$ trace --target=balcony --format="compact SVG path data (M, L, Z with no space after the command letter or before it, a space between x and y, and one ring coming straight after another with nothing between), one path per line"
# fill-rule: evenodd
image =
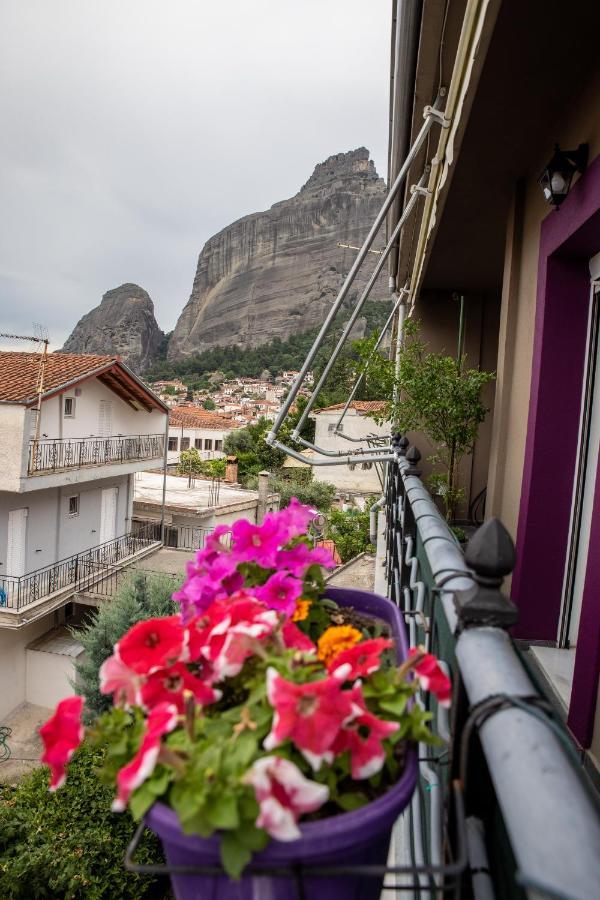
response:
M402 608L411 645L421 644L439 657L453 681L454 699L451 717L426 694L417 701L430 706L433 728L442 741L439 747L420 746L420 782L413 801L395 828L390 863L400 872L412 874L418 897L465 896L588 898L597 894L600 864L596 849L600 842L600 830L591 783L587 779L572 738L528 662L507 632L518 616L515 607L500 593L500 585L515 561L511 539L497 520L487 521L464 555L413 467L403 456L388 465L384 513L385 529L380 531L377 561L377 588Z
M144 526L110 541L18 577L7 575L0 577L0 624L11 624L9 619L2 618L42 605L45 613L47 606L42 601L65 601L77 592L90 590L93 586L112 576L115 571L123 568L149 551L162 546L155 524Z
M44 439L30 441L28 457L28 475L32 476L65 471L65 470L125 463L140 460L162 459L164 454L164 434L147 434L107 437L92 437L77 439Z

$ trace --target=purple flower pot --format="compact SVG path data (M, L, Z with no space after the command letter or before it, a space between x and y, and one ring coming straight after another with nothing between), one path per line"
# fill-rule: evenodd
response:
M271 841L265 850L253 857L252 865L279 868L314 866L384 865L387 859L392 828L399 815L409 803L417 781L418 765L416 748L411 746L407 752L405 769L399 781L385 794L361 809L299 826L303 837L293 842ZM235 882L224 876L198 875L171 875L171 881L177 900L299 900L302 896L310 900L379 900L383 878L351 874L329 876L301 875L303 894L294 878L249 874ZM219 866L219 836L206 839L182 834L175 812L158 802L147 814L146 823L161 839L168 864L174 866ZM351 606L361 613L378 617L390 625L397 647L399 663L408 655L404 624L398 609L388 599L368 592L339 588L327 588L326 595L342 606Z

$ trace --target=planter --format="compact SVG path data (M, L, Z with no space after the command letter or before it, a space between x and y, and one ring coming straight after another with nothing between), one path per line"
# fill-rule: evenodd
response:
M272 840L264 851L254 856L252 866L278 868L312 866L385 865L387 858L392 827L399 815L409 802L416 784L418 771L416 747L408 747L404 772L398 782L384 795L361 809L299 826L303 837L289 844ZM308 876L302 878L303 894L298 893L297 885L291 877L263 876L248 874L236 883L225 876L197 875L173 875L171 879L177 900L294 900L303 896L310 900L379 900L383 878L356 875ZM219 866L219 836L208 839L183 835L176 814L165 805L158 803L147 814L145 822L161 839L168 864L174 866ZM351 606L361 613L378 617L390 625L397 646L399 663L407 656L407 645L404 624L399 611L389 600L371 593L339 588L327 588L326 595L342 606Z

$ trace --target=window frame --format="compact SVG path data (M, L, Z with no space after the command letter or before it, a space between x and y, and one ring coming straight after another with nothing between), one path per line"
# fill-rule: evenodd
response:
M179 444L178 437L172 436L168 436L168 452L177 452L179 448Z
M74 518L80 515L80 494L75 495L69 495L67 498L67 506L68 510L67 514L69 518ZM76 501L74 511L71 507L72 501Z
M75 418L76 400L75 396L63 396L63 418ZM66 412L67 402L71 403L71 412Z
M180 438L180 452L184 452L190 449L190 438L185 436Z

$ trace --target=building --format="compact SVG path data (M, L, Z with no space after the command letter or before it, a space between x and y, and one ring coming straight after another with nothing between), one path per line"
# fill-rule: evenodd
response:
M177 465L179 461L181 452L193 448L199 452L202 459L206 460L224 457L223 444L228 434L240 426L229 417L219 413L191 406L187 407L177 407L171 410L169 416L168 465Z
M353 442L385 437L389 432L389 425L379 425L367 415L382 409L384 404L378 401L352 401L337 434L336 427L345 404L341 403L313 411L310 416L315 420L315 445L324 449L346 454L356 446ZM316 480L325 481L335 485L340 493L361 496L380 493L382 489L382 467L370 462L363 463L358 462L335 466L313 466L313 475Z
M65 605L71 604L77 591L101 577L107 566L122 566L157 547L155 539L134 532L132 521L134 473L163 465L167 420L165 405L116 357L52 353L45 358L41 354L2 352L0 356L0 671L4 683L12 686L0 699L0 717L26 699L45 706L70 689L63 675L45 684L33 676L36 660L28 670L26 647L65 619Z

